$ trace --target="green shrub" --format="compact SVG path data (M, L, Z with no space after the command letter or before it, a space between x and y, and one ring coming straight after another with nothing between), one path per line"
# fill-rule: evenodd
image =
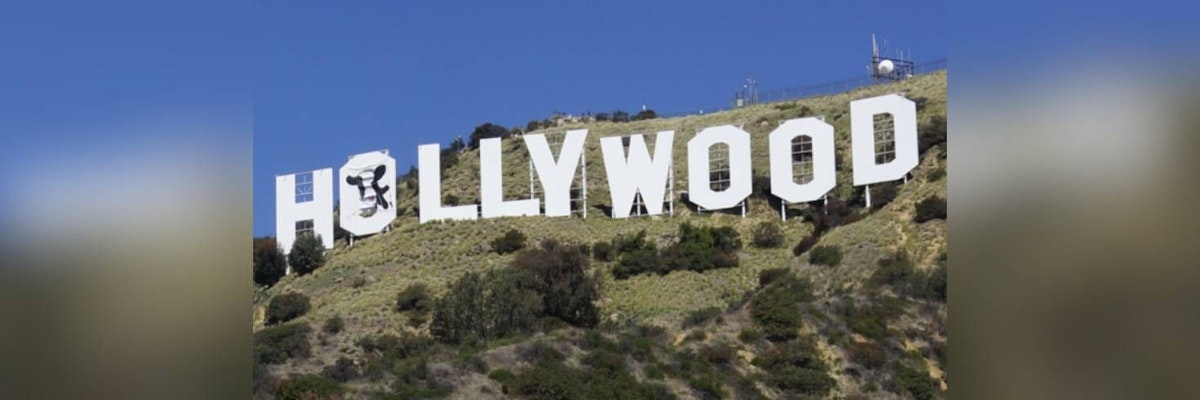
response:
M656 246L651 242L645 241L642 246L634 250L626 251L622 251L621 255L616 265L613 266L612 273L616 279L624 279L638 274L645 273L656 272L660 270L660 260Z
M508 230L508 232L492 241L492 249L498 254L507 254L512 253L524 248L526 244L526 236L521 232L515 229Z
M253 355L256 362L266 364L279 364L289 359L296 358L305 358L311 355L310 345L308 339L311 329L308 325L304 324L293 323L269 327L253 334Z
M449 344L471 343L501 338L511 334L533 331L544 302L538 293L524 285L525 278L510 270L490 270L483 273L468 272L450 285L446 294L434 302L432 323L430 328L432 335Z
M323 244L319 235L300 235L295 241L288 255L287 260L293 271L299 275L309 274L321 266L325 263L325 249Z
M886 309L877 305L857 306L852 304L847 307L845 318L848 325L852 331L872 339L879 341L886 340L888 336L888 330L886 322L890 316Z
M910 368L898 362L894 364L895 374L894 382L900 391L911 395L914 400L930 400L935 398L940 391L940 385L933 379L929 375L923 365L918 369Z
M650 109L645 109L640 111L630 119L634 121L653 119L658 118L656 113Z
M874 370L883 366L887 361L887 355L879 346L868 342L851 342L847 350L849 359L859 364L868 369Z
M614 238L612 242L614 249L617 253L625 253L644 248L646 243L653 243L646 240L646 232L644 229L633 235L619 235Z
M845 201L831 195L828 199L828 203L818 202L815 207L808 207L804 209L805 216L814 224L814 229L813 236L818 237L838 226L846 225L860 220L862 216L857 209L851 206Z
M503 385L510 385L517 375L507 369L499 368L491 371L488 375L489 378L502 384Z
M601 241L603 242L596 242L592 247L592 255L595 260L609 262L615 259L614 249L611 243Z
M708 307L691 312L684 320L682 323L682 328L686 329L692 327L701 325L713 319L718 317L722 314L722 310L717 307Z
M940 180L946 176L946 169L943 167L937 167L929 172L927 176L927 181L934 182Z
M345 390L341 385L334 381L317 375L299 375L282 381L278 387L275 396L276 400L297 400L340 399Z
M756 247L765 248L777 248L783 244L785 237L778 223L773 221L765 221L760 223L754 228L752 236L753 242Z
M275 324L289 321L307 313L310 309L309 297L303 294L294 292L279 295L273 298L269 303L266 312L267 324Z
M889 286L898 294L912 297L922 294L925 289L927 278L918 272L912 261L904 253L899 253L879 260L877 268L868 281L868 285L872 287Z
M913 221L919 224L936 219L947 219L947 207L946 200L937 196L933 196L923 200L916 205L916 212Z
M591 328L599 323L599 312L594 303L599 299L599 290L592 276L587 272L590 262L589 258L576 246L560 244L557 240L548 239L541 242L539 248L525 250L518 253L511 265L524 279L523 287L532 288L540 298L542 303L540 314L557 318L575 326Z
M341 332L344 328L344 321L339 315L334 315L326 320L323 326L323 331L327 333L336 335Z
M780 277L759 292L750 302L750 314L753 320L761 327L763 332L768 339L774 341L785 341L797 337L801 321L800 307L802 303L812 300L813 296L811 282L807 280L801 280L792 275L788 274Z
M271 286L278 282L286 273L286 259L273 236L263 238L255 238L253 242L253 279L256 284L260 285Z
M433 306L433 299L427 285L419 282L409 285L397 295L395 310L399 312L413 311L420 315L429 312Z
M672 244L663 251L661 274L678 270L688 270L701 272L712 269L736 267L739 263L738 252L742 246L739 233L731 227L697 227L686 221L679 227L679 241Z
M735 348L725 343L718 343L712 345L701 347L698 353L710 363L717 366L727 366L732 363L736 358Z
M322 372L322 376L337 382L344 383L358 378L359 372L353 360L345 356L340 356L333 365L326 366Z
M767 382L787 392L803 394L813 396L823 396L836 386L836 382L828 373L828 368L821 359L811 338L802 338L795 341L777 344L769 351L754 360L753 364L769 373Z
M798 257L811 249L818 242L818 238L814 236L807 236L797 243L797 244L793 249L793 255Z
M928 123L919 125L918 148L922 154L932 147L938 145L946 143L947 139L947 122L945 118L941 116L933 116Z
M786 268L771 268L760 271L759 276L759 288L763 288L772 283L785 276L790 275L790 271Z
M927 285L926 291L928 298L942 302L946 302L948 298L948 281L946 255L947 254L943 253L937 267L930 275Z
M812 249L810 253L810 263L815 265L836 266L841 263L842 257L840 247L833 245L826 245L824 246L818 246Z
M741 330L738 336L739 340L743 342L743 343L752 344L756 343L762 339L763 335L762 331L754 328L746 328Z
M874 185L870 188L871 192L872 206L874 208L881 208L890 203L897 197L899 187L899 183L895 181L885 182Z
M710 373L695 377L688 381L689 386L694 390L700 394L699 398L706 399L722 399L726 397L723 382L719 374L714 373Z

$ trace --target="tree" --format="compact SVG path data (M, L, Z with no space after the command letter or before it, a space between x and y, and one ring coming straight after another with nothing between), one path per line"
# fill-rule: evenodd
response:
M632 120L635 121L653 119L657 118L656 114L653 110L649 109L644 109L632 117Z
M324 264L325 260L325 249L323 244L319 235L301 235L294 242L291 250L288 255L288 262L291 266L294 272L300 275L304 275L312 272Z
M627 122L631 119L627 112L621 110L617 110L612 113L612 122Z
M474 149L479 147L479 144L482 139L497 138L503 138L509 136L509 131L502 126L488 122L478 126L474 129L470 136L470 148Z
M523 286L521 277L512 270L490 270L483 273L469 272L451 284L446 294L434 302L433 318L430 329L432 334L444 342L453 344L470 343L501 338L511 334L530 331L542 309L542 299L536 292Z
M269 286L273 285L279 281L286 273L286 260L274 237L254 238L253 263L253 279L255 284Z
M542 298L543 312L547 315L556 317L574 326L593 327L599 322L599 312L593 303L600 297L597 285L588 273L589 259L578 246L564 245L553 239L542 240L539 248L524 250L518 253L512 264L514 268L529 278L528 283Z
M595 116L596 121L610 121L612 116L608 113L597 113Z

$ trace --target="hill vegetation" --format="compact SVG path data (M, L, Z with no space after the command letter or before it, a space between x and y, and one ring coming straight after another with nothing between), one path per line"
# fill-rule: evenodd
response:
M341 238L331 250L304 253L305 273L278 277L278 255L259 249L266 240L256 240L256 262L264 260L254 300L255 393L258 398L376 398L583 399L942 398L947 384L946 281L946 76L945 71L831 96L751 106L725 112L674 118L622 118L564 125L530 124L535 133L560 133L570 129L590 129L586 145L589 217L533 217L419 224L414 169L398 179L398 217L388 232L356 240L352 248ZM700 211L675 196L674 215L616 220L605 216L611 206L598 138L675 130L675 188L686 188L686 142L701 128L725 124L740 125L752 135L756 184L744 219L739 212ZM849 131L849 101L899 91L918 102L921 161L905 181L871 186L872 208L865 208L864 188L852 186ZM779 203L764 187L768 133L782 120L819 115L835 127L838 182L827 201L789 205L781 221ZM502 137L505 199L529 198L529 160L520 134L492 125L443 151L443 196L463 205L479 201L478 138Z

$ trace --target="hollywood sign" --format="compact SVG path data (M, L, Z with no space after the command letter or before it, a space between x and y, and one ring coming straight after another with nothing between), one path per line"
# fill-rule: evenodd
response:
M571 214L571 189L579 167L588 133L587 129L567 131L556 158L544 134L527 134L522 137L545 198L503 200L501 143L499 138L482 139L479 145L480 169L480 204L443 206L441 196L440 144L419 145L419 222L541 215L543 203L545 216L567 216ZM850 102L853 180L855 187L901 179L918 164L917 122L915 102L893 94ZM789 203L817 201L836 186L834 127L820 119L809 117L785 121L769 134L770 192ZM729 124L702 129L687 143L688 187L689 201L704 209L717 210L738 206L752 194L751 138L748 132ZM628 136L628 151L623 137L600 138L614 218L628 218L636 196L641 195L647 215L662 215L672 172L674 131L657 132L652 155L642 134ZM356 237L381 232L396 218L395 161L385 150L351 156L338 172L340 226ZM277 241L288 252L297 234L319 234L327 248L333 245L332 168L276 177ZM876 163L874 116L882 114L892 115L895 158L885 163ZM807 135L812 145L812 180L797 184L793 177L792 142ZM710 147L723 143L728 150L729 186L715 191L710 185Z

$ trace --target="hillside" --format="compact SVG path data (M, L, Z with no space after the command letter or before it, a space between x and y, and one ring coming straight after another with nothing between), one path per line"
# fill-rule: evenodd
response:
M704 391L704 385L676 375L654 378L651 368L658 364L630 358L623 365L637 380L660 382L677 398L776 398L788 395L768 378L769 371L750 362L776 345L739 337L754 325L746 301L760 292L760 272L783 267L796 277L811 280L814 299L805 303L803 324L795 328L813 339L820 359L827 363L837 386L826 396L874 398L920 396L897 377L909 368L920 368L944 389L946 303L899 293L898 285L870 284L882 260L898 253L905 254L919 273L932 274L944 260L947 227L943 218L917 224L913 219L916 203L933 196L946 198L945 143L925 151L907 183L897 185L896 198L882 207L855 211L862 219L832 229L819 238L819 245L840 247L844 257L835 267L809 264L809 255L794 256L792 247L814 231L813 221L800 215L811 212L812 205L793 205L788 221L779 223L785 240L779 248L759 248L750 244L755 227L764 221L779 221L779 212L764 197L752 196L746 218L734 214L693 212L676 198L674 216L609 218L602 211L610 202L598 138L675 130L675 190L686 189L686 142L701 128L726 124L740 125L753 136L755 176L767 175L767 135L781 120L820 114L835 128L839 184L830 195L844 200L861 196L861 188L852 187L849 153L849 101L898 91L917 101L920 128L945 120L946 108L946 71L942 71L901 82L865 88L837 95L753 106L712 114L619 123L605 122L568 125L531 133L559 133L571 129L589 129L586 151L590 207L587 218L530 217L419 224L415 215L416 199L414 188L400 185L397 202L401 214L388 232L356 241L352 248L342 241L329 251L327 263L310 275L286 277L270 289L255 289L254 330L264 329L264 309L271 299L283 293L300 292L311 298L311 310L295 320L318 331L329 317L343 317L345 327L337 334L317 332L307 338L313 349L310 357L298 357L266 368L272 377L318 373L344 355L364 369L368 358L360 340L381 335L428 335L430 323L414 323L412 312L395 312L397 294L414 283L425 283L436 298L465 273L506 267L516 256L493 253L490 242L512 228L525 234L531 248L545 238L588 245L643 231L662 248L675 240L681 224L734 227L742 239L738 266L704 271L674 271L665 275L643 274L616 280L612 273L613 261L590 262L600 284L600 333L611 339L628 333L629 327L656 326L664 331L650 346L666 366L687 348L702 351L720 344L737 354L720 375L719 389ZM581 342L592 330L568 327L504 339L469 349L445 348L428 353L429 368L453 398L508 398L505 387L487 373L501 367L519 374L533 364L516 354L529 346L547 344L564 353L567 365L578 366L587 352ZM443 195L457 197L463 205L479 198L478 150L466 150L443 175ZM522 139L504 139L504 177L506 199L529 198L529 163ZM856 326L855 311L886 303L894 309L884 320L886 335L869 339ZM383 392L406 398L391 379L355 379L346 384L351 398L370 398ZM887 361L872 366L848 355L857 345L880 349ZM711 308L721 312L701 318Z

